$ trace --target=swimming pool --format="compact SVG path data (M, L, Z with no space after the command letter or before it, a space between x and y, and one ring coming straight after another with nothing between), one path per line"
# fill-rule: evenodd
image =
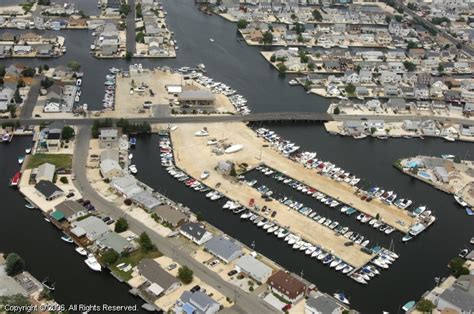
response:
M427 172L423 171L419 171L418 174L418 175L427 179L431 179L430 173L429 175Z

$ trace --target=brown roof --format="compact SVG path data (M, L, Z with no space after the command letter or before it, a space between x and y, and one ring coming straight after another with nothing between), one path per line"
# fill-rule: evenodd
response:
M12 41L14 40L14 36L13 34L9 32L6 32L0 35L0 40L5 41Z
M292 276L281 270L280 270L274 274L269 278L267 282L272 288L277 290L283 294L287 296L292 300L296 298L300 295L305 292L305 284L300 281Z

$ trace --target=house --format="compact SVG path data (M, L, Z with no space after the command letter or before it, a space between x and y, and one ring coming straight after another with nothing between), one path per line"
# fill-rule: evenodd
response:
M174 228L178 227L185 223L188 220L188 216L186 215L182 212L166 204L163 204L157 207L156 206L155 212L156 216L163 222L164 222L170 225Z
M474 310L474 274L464 275L460 276L452 286L444 290L439 296L437 302L437 308L441 311L446 309L451 309L457 313L472 313Z
M41 180L35 185L35 189L48 201L54 200L55 199L64 195L64 191L51 182L45 180Z
M388 85L384 86L384 93L386 97L398 97L399 95L399 90L398 85Z
M61 136L62 130L58 128L50 128L45 138L47 150L51 152L55 151L59 151L59 150L61 146Z
M222 260L226 263L228 263L243 255L242 247L233 240L223 236L214 237L205 243L204 247L208 251L213 255Z
M96 239L96 243L99 248L104 250L107 249L112 249L118 253L121 254L125 252L129 252L133 250L134 246L126 239L115 232L108 232Z
M382 71L379 78L379 81L383 84L399 83L401 79L401 76L394 72L390 71Z
M235 263L237 270L244 273L258 282L262 283L266 282L271 275L273 270L269 267L257 259L250 255L245 255L237 259Z
M315 297L310 297L306 300L305 309L305 314L342 314L345 309L338 303L333 299L324 294L320 294Z
M72 225L73 228L70 230L72 234L79 238L84 236L90 241L94 241L98 239L107 233L111 231L107 224L97 217L93 216L90 216L82 220L73 222Z
M215 95L208 90L186 90L181 92L178 96L178 100L181 106L185 106L194 107L198 106L201 107L214 107L215 102L216 98Z
M215 301L201 290L198 290L193 292L189 291L184 291L181 296L174 309L174 313L182 313L205 314L214 314L218 312L221 308L220 304Z
M443 182L444 183L448 183L449 181L449 175L445 167L434 167L434 173L436 177L438 180Z
M425 99L429 97L429 90L428 85L424 84L416 84L415 86L414 93L416 98L421 99Z
M368 97L370 93L369 94L369 89L368 91L367 87L361 86L357 86L355 90L355 94L359 97Z
M108 128L106 129L102 129L100 130L99 139L99 144L100 148L104 149L105 148L117 148L118 146L118 129Z
M359 75L353 71L346 71L344 74L344 78L346 82L346 83L351 84L358 84L360 81Z
M190 240L199 245L201 245L205 243L210 240L213 236L212 233L208 232L205 228L203 224L193 222L189 222L181 226L179 230L180 234L181 234Z
M413 59L423 59L425 56L425 49L421 48L412 48L408 49L408 56Z
M407 131L412 132L418 132L420 129L420 121L416 120L404 120L402 124L402 128Z
M42 181L43 180L53 182L53 180L55 173L55 165L49 163L45 163L41 165L36 169L36 179L35 177L36 182Z
M59 212L67 221L71 222L79 218L84 216L88 214L88 209L79 203L75 201L69 200L67 200L55 206L52 215L53 216L55 212Z
M259 30L254 30L250 32L249 37L251 41L256 42L262 42L263 40L263 35L261 31Z
M295 303L301 299L305 295L306 285L301 281L282 270L279 270L268 279L267 283L270 288L270 290L291 303Z
M224 161L218 161L217 170L219 172L225 174L230 174L230 173L234 167L234 163L228 160Z
M130 176L123 176L121 177L113 177L110 184L113 189L127 198L130 198L135 195L143 191L143 189L138 185L137 181L134 177Z
M124 175L123 170L118 162L114 160L110 159L107 159L100 162L100 174L101 174L103 178L109 179L115 177L119 177Z
M156 297L163 295L167 295L171 293L181 286L181 284L178 279L171 275L166 271L155 261L151 259L144 259L139 262L137 268L139 273L142 277L146 279L145 290L150 293Z
M131 201L144 209L148 211L152 211L157 207L162 204L162 203L159 199L152 195L151 191L147 191L143 191L138 193L130 197Z
M365 70L361 70L359 73L359 80L361 84L368 84L372 83L372 72L370 71Z
M5 112L8 110L8 106L11 104L12 104L14 97L14 89L8 87L4 87L0 92L0 112Z
M392 109L395 112L405 111L407 106L405 99L401 98L390 98L386 104L387 107Z
M364 129L364 128L361 121L351 120L344 120L343 122L343 126L342 126L344 131L349 134L360 134Z

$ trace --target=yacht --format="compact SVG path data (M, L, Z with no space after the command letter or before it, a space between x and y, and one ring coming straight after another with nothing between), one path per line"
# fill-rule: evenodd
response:
M205 129L201 129L203 130L200 130L194 133L195 136L201 137L208 136L209 134Z
M209 171L205 170L201 173L200 179L201 178L203 180L207 179L208 178L210 174Z
M77 247L76 246L75 251L78 253L83 256L87 256L88 252L87 254L87 250L82 247Z
M62 240L68 243L73 243L73 239L68 235L64 234L61 236L61 240Z
M458 204L464 207L468 206L468 205L460 196L456 195L454 195L454 198Z
M85 261L86 265L91 269L98 272L101 271L101 266L93 254L89 253L91 254L88 254L88 258Z
M209 42L214 42L214 39L212 38L208 39L211 41Z
M333 295L337 300L345 304L349 305L349 301L347 297L345 296L344 292L338 292Z
M289 84L289 85L293 86L298 85L298 81L295 79L293 79L288 82Z
M133 164L129 166L129 171L133 174L137 174L138 172L136 165L133 165Z

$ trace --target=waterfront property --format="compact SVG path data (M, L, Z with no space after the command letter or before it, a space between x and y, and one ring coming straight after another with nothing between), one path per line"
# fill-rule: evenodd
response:
M286 300L290 301L291 303L295 303L299 300L304 297L306 290L305 284L296 278L285 272L281 270L279 270L268 279L267 283L273 293L275 293Z
M199 245L201 245L205 243L210 240L213 236L210 232L206 230L205 226L203 224L192 222L190 222L180 226L179 230L180 234L181 234L190 240Z
M260 283L265 283L270 277L272 275L273 269L268 266L254 257L250 255L245 255L236 260L235 264L235 268L239 271L247 275L251 278L255 280Z
M244 254L241 246L236 243L235 240L232 240L223 236L215 236L204 244L204 248L213 255L217 257L226 263L231 262L239 257Z

